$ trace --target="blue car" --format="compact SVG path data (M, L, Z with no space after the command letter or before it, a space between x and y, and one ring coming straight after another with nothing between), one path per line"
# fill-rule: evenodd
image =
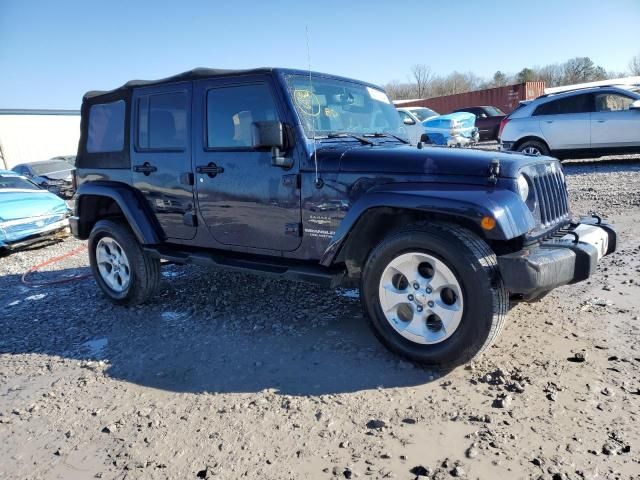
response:
M0 170L0 250L12 249L39 242L48 237L63 232L68 226L68 219L70 211L64 200L46 190L41 188L27 179L12 171Z

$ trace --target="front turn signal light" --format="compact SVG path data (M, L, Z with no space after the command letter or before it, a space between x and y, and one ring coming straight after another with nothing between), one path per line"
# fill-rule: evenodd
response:
M492 230L496 225L496 220L492 217L488 216L484 216L481 220L480 225L481 223L481 227L485 230Z

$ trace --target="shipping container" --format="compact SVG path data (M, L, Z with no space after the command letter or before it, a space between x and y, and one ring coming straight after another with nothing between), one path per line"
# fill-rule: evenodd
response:
M494 106L499 108L507 114L514 110L522 100L532 100L544 94L545 84L537 81L486 89L439 97L424 99L406 100L394 101L395 107L401 107L422 106L430 108L441 114L449 113L457 109L476 106Z

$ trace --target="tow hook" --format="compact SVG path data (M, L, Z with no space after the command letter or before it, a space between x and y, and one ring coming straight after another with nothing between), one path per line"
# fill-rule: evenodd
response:
M492 159L489 166L489 173L488 182L492 184L493 185L497 184L498 178L498 176L500 172L500 163L498 159Z

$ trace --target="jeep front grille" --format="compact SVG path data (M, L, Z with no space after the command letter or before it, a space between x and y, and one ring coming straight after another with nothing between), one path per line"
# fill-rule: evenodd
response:
M543 226L550 226L570 218L568 199L568 195L564 178L560 168L554 164L546 164L544 165L538 165L529 172L533 185L536 198L537 209L540 216L540 221Z

